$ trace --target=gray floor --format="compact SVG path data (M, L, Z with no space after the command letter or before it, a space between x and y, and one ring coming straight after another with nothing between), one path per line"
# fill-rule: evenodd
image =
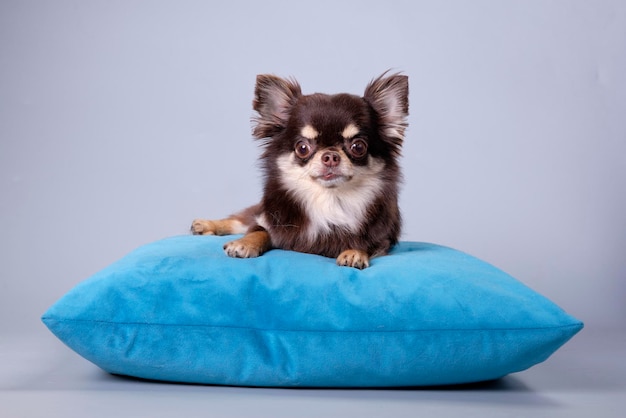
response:
M149 382L109 375L69 350L44 329L38 336L2 336L0 340L0 416L4 418L33 417L210 417L318 417L345 416L364 417L445 416L466 417L614 417L623 416L626 405L626 333L585 329L547 361L528 370L492 383L451 388L358 390L263 389L172 384Z

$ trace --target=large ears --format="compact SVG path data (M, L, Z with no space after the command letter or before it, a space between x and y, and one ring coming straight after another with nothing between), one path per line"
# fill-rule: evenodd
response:
M253 109L258 112L258 117L254 118L255 125L253 131L253 135L259 139L270 137L274 135L279 130L285 126L289 118L292 107L301 95L301 89L298 83L294 80L283 79L272 75L258 75L256 81L255 96L253 102Z
M408 77L400 74L394 74L387 76L387 72L383 74L369 83L365 90L364 98L376 112L382 133L399 146L404 138L404 133L408 125L407 121L408 113Z

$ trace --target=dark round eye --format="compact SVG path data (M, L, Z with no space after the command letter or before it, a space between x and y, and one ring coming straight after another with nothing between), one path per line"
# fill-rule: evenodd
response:
M350 146L350 152L354 158L360 158L365 156L367 152L367 146L366 142L360 139L357 139L353 140Z
M312 148L310 144L306 141L301 140L296 143L295 148L295 152L298 157L304 159L310 156L312 152Z

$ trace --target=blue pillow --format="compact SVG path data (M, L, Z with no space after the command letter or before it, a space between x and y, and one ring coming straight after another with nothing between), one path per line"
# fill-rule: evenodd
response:
M583 324L540 295L498 269L474 257L449 248L426 243L400 242L388 256L372 259L371 267L364 270L336 266L334 259L276 249L254 260L228 258L221 246L233 237L185 236L165 239L142 247L73 288L43 315L44 324L63 342L85 358L111 373L155 380L224 385L306 387L379 387L457 384L495 379L530 367L545 360L582 328Z

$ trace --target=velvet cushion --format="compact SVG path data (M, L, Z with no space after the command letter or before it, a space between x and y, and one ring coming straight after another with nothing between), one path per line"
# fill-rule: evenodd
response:
M400 242L389 255L372 259L371 267L361 270L335 265L335 259L275 249L256 259L236 259L225 256L221 245L234 237L183 236L165 239L141 247L72 289L45 313L42 320L57 337L76 352L110 373L167 381L244 386L377 387L454 384L490 380L528 368L543 361L582 328L582 323L542 296L500 270L476 258L456 250L428 243Z

